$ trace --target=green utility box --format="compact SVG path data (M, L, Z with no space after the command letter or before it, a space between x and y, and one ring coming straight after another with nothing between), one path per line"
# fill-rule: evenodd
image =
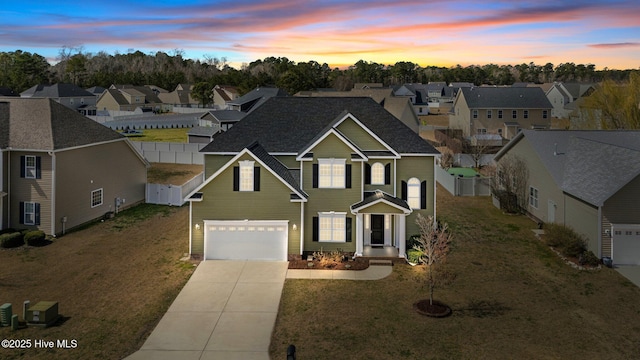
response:
M51 325L57 321L59 316L58 311L58 302L46 301L41 301L27 309L26 315L26 319L27 325L34 326L41 326L46 327Z
M12 308L12 304L10 303L6 303L0 306L0 326L10 326L11 324Z

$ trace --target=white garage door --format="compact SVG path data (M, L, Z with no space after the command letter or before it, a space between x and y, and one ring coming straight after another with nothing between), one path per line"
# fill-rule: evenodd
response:
M222 221L206 220L205 225L205 259L264 260L270 260L287 261L288 221Z
M640 265L640 225L613 225L612 254L614 264L627 265Z

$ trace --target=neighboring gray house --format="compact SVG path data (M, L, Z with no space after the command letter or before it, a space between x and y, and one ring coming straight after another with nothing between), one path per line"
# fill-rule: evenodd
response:
M497 162L510 155L517 155L527 163L529 174L527 208L528 213L543 222L567 225L588 239L588 247L599 257L612 257L614 264L640 264L640 131L543 131L523 130L494 157Z
M202 115L199 120L199 125L189 130L188 134L188 143L205 143L207 144L212 141L218 134L228 130L239 121L247 114L236 110L210 110Z
M59 235L72 228L141 202L145 202L146 173L148 164L125 137L50 99L42 98L8 98L0 98L0 229L39 229L46 233Z
M286 91L278 88L259 87L240 97L227 102L227 108L231 110L235 110L247 113L258 107L268 99L272 97L290 96Z
M574 102L583 97L590 95L595 89L593 84L567 83L556 82L546 91L546 95L553 107L551 113L552 117L563 118L568 118L571 113L575 110Z
M97 96L94 94L75 85L71 84L58 83L53 85L36 85L20 93L20 96L24 98L49 98L61 104L77 111L86 116L96 115L96 110Z
M544 93L540 88L504 87L462 87L458 92L449 116L449 128L462 130L464 138L470 138L475 135L496 134L506 139L512 139L521 129L549 129L551 122L550 112L552 107Z

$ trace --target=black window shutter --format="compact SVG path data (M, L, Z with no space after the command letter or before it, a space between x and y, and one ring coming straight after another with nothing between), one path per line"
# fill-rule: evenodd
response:
M260 167L254 167L254 191L260 191Z
M421 209L426 209L427 207L427 181L422 181L421 184L421 195L420 193L421 199Z
M34 205L35 219L34 217L35 223L35 225L40 225L40 205L39 203L35 203Z
M233 169L233 191L239 191L239 173L240 171L238 166L235 166Z
M24 156L20 156L20 176L21 178L25 178L26 157Z
M365 184L371 184L371 165L369 164L365 164L364 174L365 178L364 180Z
M407 182L403 181L401 183L401 199L406 201L407 199Z
M350 164L346 164L345 167L345 187L347 188L351 188L352 186L352 165Z
M312 187L314 188L318 188L318 164L313 164L312 169L313 170L312 173L313 180L312 181Z
M319 240L319 219L316 215L314 218L313 216L312 229L312 241L314 242L318 242Z
M346 238L345 236L346 242L352 242L352 218L350 217L346 217Z
M391 164L389 163L385 165L385 184L387 185L391 184Z
M24 202L20 202L19 205L20 218L19 221L20 224L24 224Z
M38 156L36 158L36 179L41 179L41 158L42 157Z

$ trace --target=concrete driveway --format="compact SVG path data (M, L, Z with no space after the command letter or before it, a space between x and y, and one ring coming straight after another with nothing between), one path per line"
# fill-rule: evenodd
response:
M626 278L640 288L640 266L636 265L616 265L614 269Z
M209 260L200 263L192 276L139 351L126 358L131 360L154 359L199 359L203 360L216 359L244 359L248 360L269 359L268 349L278 310L288 266L287 262L232 261Z

